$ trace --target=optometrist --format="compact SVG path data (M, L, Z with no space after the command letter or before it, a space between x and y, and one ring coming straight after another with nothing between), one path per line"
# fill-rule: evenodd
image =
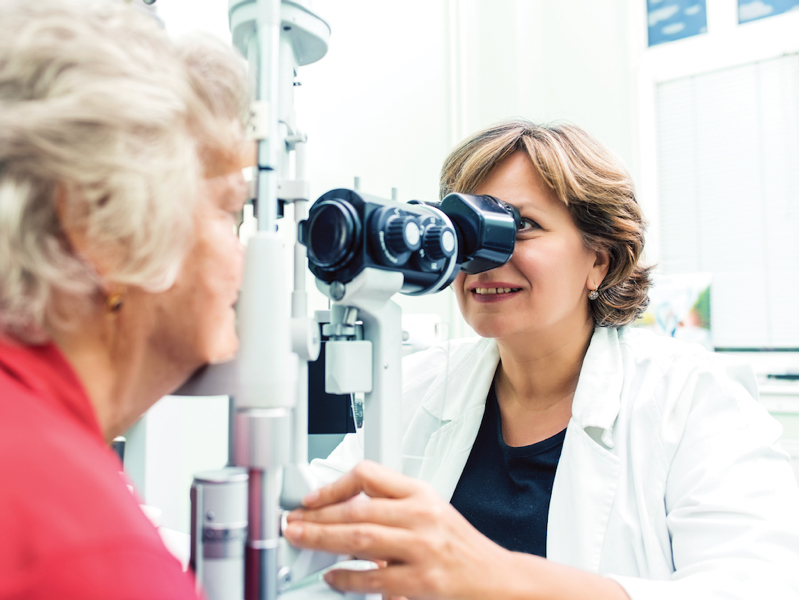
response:
M330 570L325 579L336 589L415 598L656 600L798 598L798 491L787 455L778 444L781 428L758 403L755 377L749 367L725 363L702 348L628 327L647 305L649 268L641 264L645 227L629 175L613 155L578 127L514 121L487 128L462 142L447 159L442 170L441 191L492 195L517 207L523 217L512 259L502 267L475 275L460 275L453 284L462 314L480 338L453 341L412 356L404 361L403 475L364 461L360 438L353 433L326 459L313 464L320 477L335 482L306 498L304 508L291 513L285 535L293 544L376 560L381 568L360 572Z

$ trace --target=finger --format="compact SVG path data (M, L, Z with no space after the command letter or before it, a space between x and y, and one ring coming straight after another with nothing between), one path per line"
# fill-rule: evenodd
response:
M398 498L403 498L420 489L422 484L414 479L398 473L371 461L363 461L352 470L333 483L311 493L303 499L303 504L308 508L318 508L326 505L338 503L358 495L362 492L371 497Z
M420 519L422 511L413 501L400 501L393 499L369 499L357 497L348 502L339 503L316 509L300 509L293 511L287 517L288 522L303 521L324 524L339 524L371 523L393 527L412 528Z
M303 522L291 522L285 530L283 535L294 546L337 554L355 555L362 559L407 562L416 548L414 542L415 536L406 530L402 529L371 524L344 525L340 524L326 525Z
M361 593L379 593L394 600L404 600L407 596L411 596L417 591L419 578L415 572L408 566L401 565L384 568L362 571L357 571L345 569L333 569L324 574L325 581L332 587L340 591L347 591Z
M336 569L328 571L323 575L324 579L328 585L341 592L376 593L380 593L385 597L383 593L383 579L379 573L386 569L374 569L363 571L353 571L345 569Z

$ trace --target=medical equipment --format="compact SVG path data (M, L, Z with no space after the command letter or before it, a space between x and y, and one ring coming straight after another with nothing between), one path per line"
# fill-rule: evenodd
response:
M341 596L320 582L316 588L302 585L338 557L292 549L280 536L281 511L298 507L302 498L316 486L307 461L307 364L319 354L320 329L307 315L305 283L306 247L318 286L333 302L327 326L326 389L332 393L364 393L365 456L400 471L400 362L402 338L399 307L389 299L397 292L419 294L436 292L450 283L461 268L473 274L506 263L513 251L519 216L513 207L491 197L451 194L440 205L402 204L347 190L334 190L322 195L305 218L309 187L305 177L304 135L296 128L292 92L297 67L319 60L326 52L330 28L300 0L228 0L233 43L246 55L257 84L251 131L258 142L256 188L258 231L248 242L243 283L238 306L240 349L236 361L204 368L176 393L187 395L227 395L232 397L231 439L234 467L197 475L192 490L191 563L210 600L225 598L264 600ZM294 290L286 294L283 244L276 229L279 202L292 203L299 231L294 253ZM295 152L295 173L290 173L290 153Z
M460 270L473 274L497 267L508 261L514 249L514 235L519 226L520 216L515 207L492 197L450 193L441 203L414 202L406 204L384 200L350 190L338 189L327 192L312 206L307 221L301 222L299 237L308 250L310 269L316 277L326 283L338 282L347 283L365 268L388 269L402 273L404 280L400 292L415 295L437 292L449 285Z
M326 391L334 394L364 392L364 456L400 471L400 393L402 385L400 367L402 336L400 308L389 299L397 292L411 295L438 292L449 284L460 270L476 273L502 265L511 257L520 217L515 208L492 197L450 193L440 204L402 204L339 188L325 194L311 207L308 220L301 223L299 238L309 249L309 267L316 277L318 288L334 302L331 312L331 322L324 331L331 338L326 345ZM355 327L358 318L363 324L363 339L357 339Z

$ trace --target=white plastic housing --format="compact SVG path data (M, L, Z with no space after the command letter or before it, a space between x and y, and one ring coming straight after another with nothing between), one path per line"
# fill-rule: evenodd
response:
M293 407L295 403L297 375L297 356L292 351L289 286L284 266L286 262L282 242L276 233L260 231L248 241L243 285L238 305L239 338L241 344L238 363L239 373L239 389L235 401L237 409Z
M325 369L325 391L330 394L368 393L372 391L373 385L372 369L373 346L371 341L330 341L326 342Z

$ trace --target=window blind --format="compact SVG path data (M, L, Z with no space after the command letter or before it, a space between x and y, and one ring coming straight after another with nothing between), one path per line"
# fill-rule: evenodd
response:
M711 312L712 339L715 347L736 348L798 348L800 258L798 197L800 157L798 151L798 55L794 54L658 84L656 92L660 246L660 270L667 275L701 272L712 273Z

